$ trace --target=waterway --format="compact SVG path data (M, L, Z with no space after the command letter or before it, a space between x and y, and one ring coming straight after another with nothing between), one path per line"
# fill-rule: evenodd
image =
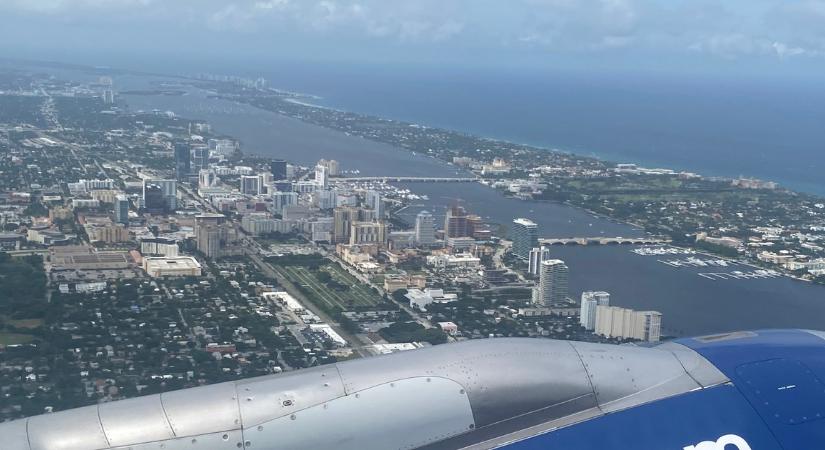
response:
M612 294L612 304L639 309L653 309L663 313L663 327L666 334L678 336L695 335L743 329L782 327L825 329L825 288L785 277L711 279L698 274L710 272L749 271L746 267L730 268L674 267L658 262L661 257L636 255L630 246L609 246L587 247L552 247L552 256L565 260L570 266L570 294L577 297L583 290L606 290ZM323 157L338 159L346 170L358 169L364 175L448 176L461 174L453 167L425 156L417 155L383 144L372 142L247 106L209 98L203 93L194 91L185 96L125 96L132 109L150 109L170 110L182 116L209 121L215 130L240 139L246 151L309 165ZM440 217L446 207L458 201L468 209L492 222L506 225L515 217L528 217L540 223L542 236L553 237L589 236L632 236L640 234L640 230L570 207L551 203L527 202L505 197L496 191L478 184L454 183L404 183L406 188L429 197L404 211L408 220L422 209L429 209ZM124 77L115 80L117 85L133 88L147 85L146 79Z

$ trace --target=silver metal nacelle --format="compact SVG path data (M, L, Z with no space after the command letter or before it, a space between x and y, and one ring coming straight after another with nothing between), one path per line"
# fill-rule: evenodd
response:
M196 449L219 450L256 449L340 449L491 448L518 437L520 429L553 429L614 411L729 381L700 355L676 343L647 348L533 339L490 339L451 344L234 382L230 382L107 403L0 424L3 450Z

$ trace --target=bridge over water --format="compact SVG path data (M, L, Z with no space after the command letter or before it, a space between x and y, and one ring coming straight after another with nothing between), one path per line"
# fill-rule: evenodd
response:
M451 182L455 183L468 182L477 182L479 178L473 177L422 177L400 176L375 176L371 177L351 177L333 178L329 180L332 182L367 182L371 181L394 182Z
M609 237L574 237L570 238L545 238L539 239L539 243L543 245L647 245L668 244L670 240L662 238L647 237L641 238Z

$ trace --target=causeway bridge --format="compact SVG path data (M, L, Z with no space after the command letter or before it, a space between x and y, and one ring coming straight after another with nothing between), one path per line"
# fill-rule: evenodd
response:
M657 245L670 243L670 240L662 238L648 237L627 238L623 237L574 237L570 238L540 238L539 243L543 245L633 245Z
M371 181L394 182L445 182L458 183L477 182L479 178L473 177L422 177L400 176L376 176L372 177L351 177L331 178L329 182L367 182Z

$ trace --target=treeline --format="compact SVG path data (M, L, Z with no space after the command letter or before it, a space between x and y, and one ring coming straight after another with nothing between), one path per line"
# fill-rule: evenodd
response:
M441 344L447 342L447 336L441 329L435 328L426 328L418 322L403 322L399 321L379 330L379 334L387 341L393 343L416 342L427 342L433 345Z
M19 319L42 318L44 313L44 305L46 298L46 289L47 281L43 266L43 262L41 256L28 256L20 258L13 258L7 253L0 253L0 314L4 315L13 319Z
M288 255L267 257L266 261L272 264L283 266L306 266L312 270L316 270L321 266L329 262L322 255L318 254L300 255L290 254Z

